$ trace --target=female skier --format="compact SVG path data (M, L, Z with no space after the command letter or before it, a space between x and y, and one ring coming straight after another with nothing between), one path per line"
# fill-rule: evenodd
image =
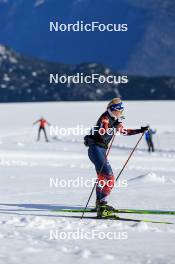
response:
M124 109L124 105L120 98L113 98L109 103L106 110L99 118L96 125L91 129L90 134L85 136L84 141L85 145L89 147L88 150L88 155L90 160L95 166L96 171L97 175L96 194L96 202L97 216L101 217L112 214L112 212L116 209L107 204L107 199L114 185L115 179L114 174L108 160L106 158L106 152L115 132L125 135L133 135L147 131L148 127L142 127L139 129L128 129L124 128L122 121L122 114Z

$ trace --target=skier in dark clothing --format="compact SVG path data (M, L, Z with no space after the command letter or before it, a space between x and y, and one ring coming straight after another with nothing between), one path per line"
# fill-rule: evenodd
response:
M96 196L96 202L97 216L100 217L105 216L106 212L109 213L115 209L107 204L107 199L114 185L115 179L114 174L108 160L106 158L106 152L108 148L110 142L113 137L113 135L117 132L124 135L133 135L144 132L149 128L146 126L139 129L128 129L124 128L121 118L124 109L124 105L120 98L115 98L108 104L107 109L100 117L97 122L96 126L92 128L90 134L85 136L84 141L85 145L89 147L88 150L88 156L91 161L95 166L96 171L97 175Z
M37 140L38 141L40 140L40 136L42 130L43 132L45 137L45 141L48 142L49 142L46 131L46 125L50 125L49 126L51 125L47 120L42 117L41 118L33 123L33 125L34 125L38 123L39 123L38 135Z
M145 137L148 147L148 152L154 152L155 150L153 140L153 134L157 133L156 132L156 130L153 130L149 127L151 126L148 126L149 128L147 132L146 130Z

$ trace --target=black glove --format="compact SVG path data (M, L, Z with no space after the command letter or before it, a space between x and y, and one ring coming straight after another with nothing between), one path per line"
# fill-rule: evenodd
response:
M123 123L122 122L121 119L116 119L118 120L114 121L113 126L115 128L117 128L119 124Z
M149 128L149 126L144 126L146 127L141 127L140 132L141 130L141 134L142 133L148 130Z

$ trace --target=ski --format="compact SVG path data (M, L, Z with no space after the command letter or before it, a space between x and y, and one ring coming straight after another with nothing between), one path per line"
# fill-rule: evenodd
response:
M174 224L171 222L163 221L159 221L147 219L139 219L127 218L119 217L116 215L110 215L112 216L108 216L101 218L96 218L99 219L103 219L101 220L106 219L113 220L124 221L128 221L140 223L140 222L149 223L165 224Z
M83 220L84 219L99 220L99 221L102 220L109 220L124 221L128 222L145 223L164 224L174 224L174 223L166 221L159 221L147 219L140 219L130 218L126 218L120 217L116 215L109 215L111 216L106 216L101 218L95 217L97 216L84 216ZM76 215L66 215L66 216L64 215L63 217L75 219L76 217L76 219L80 219L80 216Z
M128 213L135 214L146 214L169 215L175 215L175 211L170 211L154 210L148 210L144 209L146 210L140 209L117 209L113 211L115 212L113 213L126 213L130 214ZM58 212L77 213L81 213L85 210L83 209L72 209L66 208L68 209L57 209L53 211ZM87 213L91 213L96 212L96 209L94 208L88 208L84 211Z
M157 215L155 214L160 215L175 215L175 211L171 211L155 210L151 210L135 209L117 209L116 208L115 213L125 213L140 214L152 214Z

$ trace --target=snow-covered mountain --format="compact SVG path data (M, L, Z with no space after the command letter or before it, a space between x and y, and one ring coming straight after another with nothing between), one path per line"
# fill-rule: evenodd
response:
M124 99L133 100L137 100L141 99L145 100L162 99L175 99L175 78L165 77L154 77L150 78L142 77L135 77L129 78L129 83L117 85L104 83L106 84L95 83L93 84L72 84L68 87L67 84L49 84L49 73L64 75L75 75L78 73L82 73L85 75L90 75L93 73L97 73L103 75L110 74L119 75L101 64L87 63L76 65L71 65L59 63L52 63L41 60L26 57L4 46L0 45L0 102L33 101L48 101L71 100L108 100L121 94Z
M116 70L125 71L131 74L153 76L162 75L170 76L175 75L175 70L173 66L173 59L175 56L175 38L173 33L175 25L174 4L173 0L145 0L141 1L137 0L68 0L64 1L50 0L0 0L0 42L8 45L12 47L16 50L25 54L52 61L62 61L65 63L77 64L92 61L109 66ZM129 29L128 33L81 33L50 33L48 24L50 20L59 21L67 23L75 22L78 20L82 20L86 22L93 21L98 21L104 23L128 23Z

